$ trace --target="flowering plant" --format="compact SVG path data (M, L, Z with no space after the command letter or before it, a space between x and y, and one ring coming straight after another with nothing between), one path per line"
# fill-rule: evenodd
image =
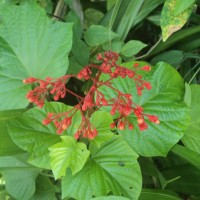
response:
M196 109L190 106L197 101L194 94L198 87L185 84L193 79L187 81L182 78L181 70L177 70L169 64L176 66L177 59L173 63L160 53L179 38L174 32L181 28L187 21L194 9L194 1L176 14L170 8L181 4L171 0L159 1L148 0L144 1L107 1L94 4L103 6L103 9L90 8L90 1L67 0L51 1L33 1L27 2L21 1L0 2L0 80L1 84L0 125L1 130L0 163L0 199L35 200L73 199L82 200L96 199L137 200L162 198L167 195L171 199L178 199L185 195L188 199L200 195L194 190L177 187L175 183L185 185L189 180L185 178L183 169L194 172L199 171L198 150L198 136L194 134L197 126L189 122L195 120L194 114ZM161 19L162 39L156 38L157 42L148 50L148 45L144 43L140 33L137 37L137 31L145 22L146 16L156 8L162 13ZM196 27L186 34L197 34L200 28ZM153 31L158 30L149 21L148 25ZM190 128L195 131L193 135L188 134ZM141 41L135 40L138 36ZM136 35L132 36L132 30ZM183 179L178 178L183 175Z

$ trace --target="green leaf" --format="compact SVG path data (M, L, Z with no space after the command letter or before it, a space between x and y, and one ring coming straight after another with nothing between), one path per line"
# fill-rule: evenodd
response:
M6 124L8 120L14 120L12 119L22 114L24 110L9 110L7 111L0 111L0 136L1 140L0 151L0 156L14 155L15 154L23 152L11 139L7 129Z
M139 154L145 156L166 156L168 152L182 137L189 122L188 109L183 101L184 95L184 84L183 80L180 76L176 70L169 65L165 63L160 63L152 68L151 72L140 72L144 79L150 82L152 86L152 90L144 90L142 96L138 96L135 85L134 80L127 77L125 78L118 78L112 81L112 86L121 91L125 93L131 94L134 102L144 108L144 113L159 116L160 124L155 124L146 120L148 125L148 129L141 132L137 126L137 122L136 117L132 114L128 118L134 125L135 123L135 128L131 131L127 129L124 131L118 131L124 138L133 149ZM115 92L107 87L103 86L98 89L105 94L106 99L110 99L116 96ZM124 64L125 66L130 68L133 66L133 62L131 63ZM141 65L146 65L146 63L141 63Z
M161 61L165 62L173 66L177 69L184 60L184 53L183 51L173 50L169 50L171 51L166 51L163 53L159 54L156 56L151 60L151 64L154 65Z
M85 28L88 28L89 26L98 24L103 17L105 15L102 12L96 9L92 8L89 8L85 10L84 13L84 22Z
M9 195L7 191L5 190L1 190L0 193L0 199L5 200L3 199L8 200L17 200L15 199Z
M120 136L115 136L110 140L106 142L102 145L100 149L96 149L90 148L91 152L91 158L86 164L82 170L73 176L69 170L67 171L67 175L63 178L62 183L62 198L69 197L81 200L90 199L93 197L104 196L110 192L114 195L127 197L131 199L136 200L140 194L141 188L141 178L140 169L136 159L137 159L137 154L128 146L126 142L122 140Z
M14 170L11 170L2 172L5 182L6 189L8 192L10 194L15 198L18 200L25 200L30 199L30 197L34 194L35 190L35 180L38 175L39 171L38 169L18 169Z
M39 175L36 180L36 190L34 194L30 199L31 200L55 200L57 199L55 195L55 187L48 177L43 176Z
M191 37L192 39L194 35L199 34L200 30L200 26L193 26L179 31L175 33L165 42L159 42L159 43L146 57L146 58L157 54L160 52L165 50L166 49L179 42L181 43L185 43L185 41L190 40L191 42ZM197 43L198 45L200 44L198 43Z
M174 193L170 191L165 190L153 189L143 189L140 195L139 200L180 200L180 197L179 197Z
M166 1L164 0L145 0L137 15L137 16L132 25L132 29L134 27L140 22L145 19L147 19L149 20L149 16L148 19L147 16L157 7L161 4L162 4Z
M174 8L179 5L179 2L175 0L166 0L164 6L162 10L161 17L161 27L162 31L163 41L166 41L169 36L183 27L183 26L187 21L189 17L192 12L193 8L193 6L191 6L182 12L178 15L175 14L176 12Z
M53 145L61 141L60 137L56 133L56 129L53 122L46 126L42 124L42 120L46 118L48 113L61 113L67 111L73 107L71 107L61 103L53 102L45 105L43 109L35 108L29 110L19 117L14 119L8 123L8 127L9 133L12 139L18 146L24 150L29 152L30 154L29 162L34 165L38 167L50 169L50 161L49 152L48 148ZM72 120L72 124L67 130L72 136L76 131L78 129L79 123L77 124L75 123L77 119L77 115L76 113Z
M84 39L85 39L88 45L92 46L96 46L101 45L105 43L110 41L118 36L117 34L107 28L103 26L97 25L91 25L87 30L84 35Z
M137 54L138 53L145 47L148 46L140 41L136 40L131 40L127 42L123 47L121 52L124 56L129 57L130 57Z
M98 147L100 147L102 143L108 140L113 137L113 133L110 129L110 124L113 123L113 120L110 114L106 112L98 111L96 111L92 116L90 120L91 124L97 129L98 133L98 134L92 141L91 139L91 143L97 146Z
M197 153L183 146L176 144L171 150L173 153L179 156L190 163L191 164L199 169L200 169L200 154Z
M27 107L28 103L25 95L31 86L22 84L23 79L31 76L43 79L49 76L54 77L58 77L65 74L68 66L68 60L66 56L70 51L72 43L72 23L63 23L49 19L46 15L44 9L35 3L26 3L19 6L7 6L0 11L1 24L0 25L0 48L1 52L0 61L0 82L1 86L0 95L0 109L15 109Z
M192 7L190 6L194 4L196 0L183 0L185 1L180 0L176 0L176 2L174 10L174 14L177 15L182 14L180 13L184 12L187 8Z
M66 170L69 166L72 172L72 175L74 175L82 169L84 165L87 160L90 153L87 149L87 146L83 143L79 142L78 144L77 142L73 137L69 136L62 136L62 142L58 143L57 143L49 148L50 152L51 162L51 166L55 179L57 179L65 175L66 171Z
M123 44L121 40L117 39L114 39L111 43L107 42L109 43L105 43L102 47L105 51L113 51L119 53L121 52Z
M138 13L141 8L141 7L144 2L144 0L136 1L131 0L127 0L125 1L116 1L115 7L114 7L111 18L109 22L109 26L112 25L112 30L118 34L119 34L120 37L122 41L124 41L130 31L131 28L134 23L137 19Z
M200 86L198 85L192 85L190 86L191 92L191 97L190 112L191 120L189 125L182 140L182 141L187 148L191 149L191 150L200 154L200 116L199 117L200 107L199 101L200 95Z

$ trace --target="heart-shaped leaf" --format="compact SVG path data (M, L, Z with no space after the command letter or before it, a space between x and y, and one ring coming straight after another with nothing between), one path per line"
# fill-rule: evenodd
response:
M151 72L140 72L144 79L150 82L152 86L152 90L144 90L142 96L138 96L135 85L134 81L128 77L124 78L118 78L112 81L115 88L125 93L131 94L134 102L144 108L144 113L159 116L160 124L155 124L147 120L148 125L148 129L141 132L137 126L137 122L136 118L133 114L128 118L135 126L134 130L129 130L119 131L119 133L123 135L125 139L134 150L139 154L145 156L165 156L171 148L175 144L181 139L188 124L189 120L188 111L187 107L183 101L184 91L184 84L183 80L173 67L164 63L160 63L153 68ZM116 93L112 90L104 86L99 89L106 95L107 100L108 99L115 97ZM125 64L126 67L133 67L133 62ZM145 63L141 63L142 66Z
M48 113L59 113L67 111L72 108L61 103L53 102L45 105L43 109L35 108L29 110L23 114L23 115L12 120L8 124L8 130L11 137L14 142L21 148L26 151L30 152L29 162L34 165L38 167L50 169L49 147L61 141L60 137L56 133L56 128L52 122L46 126L42 124L42 120L46 118ZM76 117L72 120L72 124L70 127L72 131L75 124L74 119L76 122ZM70 133L73 135L74 132Z
M51 166L56 180L62 176L64 176L67 168L70 167L72 174L73 175L80 171L83 167L90 153L87 149L87 146L83 143L79 142L79 144L73 137L67 136L62 136L62 141L50 147Z
M137 160L137 154L130 148L126 142L122 140L120 136L116 136L111 139L103 144L100 149L95 146L91 145L90 150L91 154L91 158L85 165L82 170L73 176L69 169L63 178L62 183L62 198L69 197L81 200L90 199L93 197L104 196L111 192L114 194L112 195L127 197L131 199L137 199L140 193L141 189L141 178L140 169Z

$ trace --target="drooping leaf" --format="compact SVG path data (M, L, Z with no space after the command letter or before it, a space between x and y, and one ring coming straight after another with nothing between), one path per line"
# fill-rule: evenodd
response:
M126 43L123 47L121 52L124 56L129 57L130 57L137 54L138 53L145 47L148 46L142 42L138 40L130 40L130 41Z
M35 108L31 109L26 112L20 117L16 118L9 122L8 127L9 133L13 141L21 148L26 151L30 152L29 162L34 165L38 167L50 169L50 161L49 152L48 148L53 145L61 141L60 137L56 133L56 129L53 122L46 126L42 124L42 120L46 118L48 112L55 113L61 113L69 110L71 107L61 103L53 102L45 105L43 109ZM78 124L73 123L77 120L76 113L72 121L72 125L67 129L69 135L73 135L78 128Z
M51 167L54 174L55 179L57 179L65 175L66 171L68 167L72 170L72 175L74 175L82 169L90 153L87 149L87 147L84 143L78 142L72 137L70 136L62 136L62 141L59 143L54 144L54 145L49 148L50 152L51 161Z
M68 60L66 56L70 51L72 43L72 23L63 23L51 20L46 15L44 9L35 3L26 3L17 7L16 5L11 6L7 6L1 9L0 14L1 23L0 24L0 47L1 51L0 62L0 82L1 86L0 97L1 104L0 105L0 109L11 109L24 108L28 105L28 101L24 98L26 93L30 89L30 85L24 85L22 82L23 79L31 76L43 79L49 76L54 77L58 77L65 74L68 66Z
M188 127L182 140L185 146L192 150L192 151L196 152L200 154L200 115L199 117L200 107L199 101L200 95L200 86L198 85L192 85L190 86L191 92L191 97L190 110L190 114L191 118L190 123Z
M131 131L127 129L124 131L118 131L125 139L134 150L139 154L145 156L165 156L172 147L181 139L188 124L189 120L188 111L187 107L183 101L184 95L184 84L183 80L174 68L164 63L160 63L152 68L151 72L140 72L144 79L150 82L152 86L152 90L144 90L142 96L138 96L136 89L135 84L133 80L129 78L118 78L112 81L114 87L122 92L127 93L132 95L134 102L144 108L144 113L158 116L160 123L159 125L152 123L147 120L148 128L144 131L140 131L137 125L136 119L133 114L128 118L136 127ZM105 95L108 100L116 96L115 92L107 87L103 87L99 88ZM128 67L132 67L134 63L123 64Z
M89 46L96 46L101 45L105 43L110 41L118 36L117 34L107 28L103 26L97 25L91 25L87 30L84 35L84 37L86 41Z
M179 2L175 0L166 0L161 14L161 25L162 31L163 41L166 41L168 37L174 33L175 32L182 28L182 27L187 21L192 11L193 7L193 5L184 10L183 12L179 13L179 15L176 15L175 7L179 5L180 2Z
M120 136L116 136L111 139L103 144L99 150L93 147L90 148L91 154L91 158L86 164L82 170L73 176L69 169L62 181L62 197L72 197L80 200L91 199L92 197L105 196L110 192L114 195L127 197L131 199L136 200L140 194L141 188L141 176L139 166L137 162L137 154L128 146L126 142L122 140Z

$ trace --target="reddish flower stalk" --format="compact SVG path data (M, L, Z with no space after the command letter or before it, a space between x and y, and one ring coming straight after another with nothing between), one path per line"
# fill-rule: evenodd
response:
M76 75L68 75L55 79L48 77L44 80L41 80L33 77L32 76L22 81L26 84L36 83L39 85L29 92L26 97L32 102L41 108L43 107L47 95L52 95L55 101L65 97L67 92L75 96L80 100L78 104L68 112L56 114L49 113L46 119L43 120L43 124L46 125L53 122L59 135L71 125L74 114L79 110L81 114L82 120L78 130L77 131L74 136L77 140L81 137L92 139L96 137L98 133L95 127L90 122L90 118L93 113L94 112L104 106L111 106L111 115L119 114L119 115L115 122L111 124L111 128L117 127L118 129L123 130L127 127L131 130L135 127L127 118L133 113L137 118L137 123L140 130L143 131L149 127L145 121L147 119L151 122L158 124L160 123L157 116L146 114L143 113L143 108L137 105L132 99L132 95L124 93L120 91L112 85L112 80L119 77L124 78L126 77L131 79L135 82L138 95L141 96L144 89L150 90L152 85L148 82L142 79L142 75L137 73L137 70L150 71L151 67L147 65L142 67L136 62L131 69L126 68L117 64L118 58L118 54L114 52L104 52L104 54L97 54L97 60L101 64L90 64L85 67ZM79 79L87 80L91 80L93 84L90 89L83 98L65 87L68 79L72 77L75 77ZM116 96L107 100L103 93L98 90L102 85L113 90ZM108 79L104 81L100 80L101 74L105 74L109 75ZM93 67L97 70L96 74L93 73Z

